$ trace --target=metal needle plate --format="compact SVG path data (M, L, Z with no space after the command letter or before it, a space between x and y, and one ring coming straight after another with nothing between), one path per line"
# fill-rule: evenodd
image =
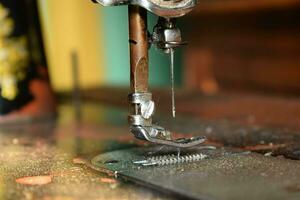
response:
M155 166L144 166L133 164L140 160L144 160L154 152L159 155L173 154L175 151L169 149L159 150L159 146L153 147L134 148L110 152L96 156L91 162L94 169L107 172L114 173L117 177L136 182L161 191L175 194L186 199L218 199L222 200L237 199L249 200L252 199L300 199L300 165L299 161L289 160L282 158L268 157L258 154L246 152L237 152L230 150L219 149L213 150L200 150L194 149L190 150L186 150L181 154L201 153L209 156L205 159L191 163L182 163L173 165Z

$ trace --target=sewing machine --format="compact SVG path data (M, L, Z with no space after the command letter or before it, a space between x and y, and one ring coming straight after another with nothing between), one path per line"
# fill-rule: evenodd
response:
M180 30L176 26L176 19L190 12L197 5L197 0L148 0L144 1L140 0L93 0L93 2L98 3L104 6L111 6L128 5L129 19L129 32L130 54L130 81L131 93L129 96L129 101L132 107L132 111L128 118L131 132L136 138L149 141L157 144L161 144L181 148L189 147L203 143L206 139L204 136L188 138L173 139L171 132L162 127L152 124L152 118L155 108L155 104L152 99L152 95L148 89L148 50L151 45L170 55L170 64L172 91L172 114L175 118L174 77L174 52L176 48L187 43L182 41ZM153 27L153 32L149 33L147 29L147 11L151 12L159 16L157 24Z

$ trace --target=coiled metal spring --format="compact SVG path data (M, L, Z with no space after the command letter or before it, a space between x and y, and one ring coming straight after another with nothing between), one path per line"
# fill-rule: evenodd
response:
M135 164L139 164L143 166L153 166L155 165L160 166L176 164L187 163L196 162L204 159L208 157L207 155L199 153L195 154L193 154L180 156L172 154L171 155L157 156L150 157L144 160L136 161L132 162Z

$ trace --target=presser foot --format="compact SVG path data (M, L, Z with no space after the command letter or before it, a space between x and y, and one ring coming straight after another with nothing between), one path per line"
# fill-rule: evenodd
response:
M158 144L171 146L179 148L186 148L195 146L200 144L206 141L206 137L202 136L187 138L172 139L171 132L162 127L152 124L152 117L154 113L155 108L155 104L152 100L152 94L148 92L146 93L134 93L129 95L129 102L131 103L133 112L132 114L128 116L128 121L130 125L131 132L136 138Z
M131 132L139 139L145 140L156 144L165 145L180 148L187 148L202 144L202 143L206 141L206 137L204 136L200 136L188 138L171 139L171 133L163 128L158 126L143 127L141 126L131 126Z

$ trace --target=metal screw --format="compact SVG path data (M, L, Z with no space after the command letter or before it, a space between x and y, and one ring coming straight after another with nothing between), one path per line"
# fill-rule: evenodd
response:
M154 112L155 106L153 101L147 101L142 104L141 105L141 114L143 118L148 119L152 116Z

